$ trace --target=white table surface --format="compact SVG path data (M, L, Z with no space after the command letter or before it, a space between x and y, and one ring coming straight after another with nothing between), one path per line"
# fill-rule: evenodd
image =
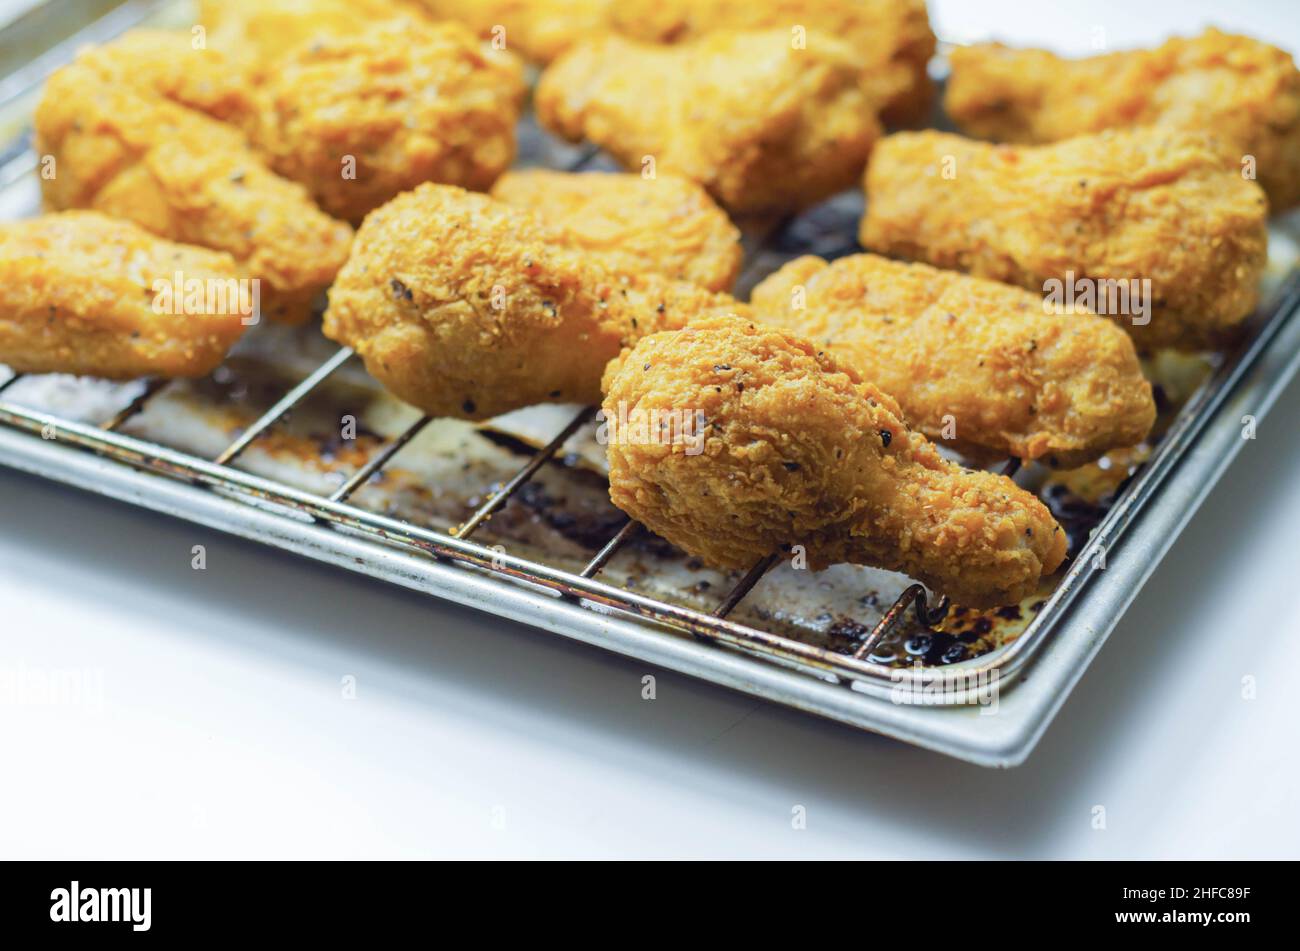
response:
M1026 766L1006 772L984 770L798 714L602 652L101 499L0 470L0 689L0 808L0 857L91 858L164 857L702 856L845 857L1296 857L1300 852L1300 754L1292 678L1300 668L1300 622L1292 603L1300 578L1300 385L1291 387L1147 585ZM1300 28L1286 3L1180 4L1061 4L1052 22L1038 4L933 2L940 30L972 33L986 18L1007 23L1006 39L1085 51L1099 23L1114 46L1145 42L1210 18L1300 49ZM15 676L83 675L86 688L73 702L47 703L12 688ZM658 700L641 700L641 676L656 673ZM191 569L191 546L207 548L207 571ZM342 700L341 677L356 677L356 700ZM796 805L806 808L806 829L791 828ZM1243 699L1243 677L1255 678L1255 699ZM1105 807L1106 829L1094 829L1095 806Z

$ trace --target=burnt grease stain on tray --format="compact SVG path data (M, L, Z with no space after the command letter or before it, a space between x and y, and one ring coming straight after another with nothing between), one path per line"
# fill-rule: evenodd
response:
M929 667L959 663L982 655L1011 640L1010 627L1023 628L1046 602L1040 599L1028 606L1012 605L988 611L976 611L955 605L938 629L925 629L912 618L882 639L866 657L870 662L888 666L903 667L919 663ZM852 618L843 617L830 624L827 633L832 640L830 650L847 655L853 654L870 634L873 628Z
M1109 494L1098 502L1091 502L1075 494L1064 484L1054 483L1047 486L1042 495L1043 500L1066 534L1068 541L1066 561L1063 568L1068 568L1088 542L1093 532L1109 511L1118 493ZM1121 485L1126 486L1133 476L1128 476Z

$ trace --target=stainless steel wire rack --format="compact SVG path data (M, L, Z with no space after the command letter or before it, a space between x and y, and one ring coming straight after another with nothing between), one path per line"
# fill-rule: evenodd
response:
M0 463L132 502L618 651L798 708L987 765L1009 765L1023 760L1130 600L1240 446L1237 420L1245 411L1261 418L1300 363L1300 281L1292 271L1277 289L1248 342L1222 362L1182 408L1147 460L1134 474L1025 631L1008 645L967 663L938 668L889 666L870 661L871 649L910 611L921 626L937 624L948 609L946 599L933 606L921 584L908 585L851 653L840 653L731 619L734 611L780 559L775 554L758 562L707 612L599 580L609 561L643 529L627 520L579 571L569 571L477 542L476 535L596 415L591 407L579 411L512 476L484 492L481 504L458 525L439 531L360 507L353 497L433 421L423 416L392 437L331 493L312 492L235 467L241 456L355 356L341 347L292 387L220 453L208 459L120 431L164 388L161 381L148 381L128 405L94 425L4 399L21 375L0 382ZM21 136L0 157L0 182L10 183L30 174L36 159ZM134 21L119 11L110 22L99 20L93 38L103 39ZM1138 554L1107 562L1095 556L1122 545ZM8 89L14 96L41 77L30 75ZM1010 689L1033 663L1037 675Z

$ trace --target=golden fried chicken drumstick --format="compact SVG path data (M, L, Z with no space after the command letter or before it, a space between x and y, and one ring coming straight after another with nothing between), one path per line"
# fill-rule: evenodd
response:
M649 178L636 174L591 172L571 173L532 169L507 173L492 187L491 196L508 204L533 211L550 227L563 232L568 245L597 255L625 273L647 270L721 292L732 288L743 258L739 231L700 185L667 174Z
M926 119L934 89L926 65L935 52L936 42L923 0L692 0L621 0L611 8L611 27L632 38L661 43L676 43L693 40L713 31L782 28L789 34L797 26L839 38L853 45L865 81L883 110L881 118L892 124L913 124Z
M675 46L647 44L612 36L581 42L550 65L539 82L534 99L537 116L546 128L572 141L588 139L606 149L627 168L681 176L700 183L724 206L736 212L776 212L809 205L852 185L880 131L873 105L859 83L859 62L853 47L827 35L809 35L806 49L793 49L788 29L711 34L699 40Z
M1156 127L1082 137L1047 146L998 146L939 132L898 133L879 143L865 178L869 201L859 235L864 247L881 253L921 261L1049 293L1087 281L1114 281L1126 295L1111 294L1129 312L1117 318L1143 347L1212 348L1232 341L1257 302L1258 283L1267 259L1267 200L1257 183L1243 179L1202 136Z
M54 158L55 175L41 178L45 203L54 210L85 208L128 219L162 237L230 253L247 276L260 279L265 313L274 319L296 322L309 316L311 300L328 285L346 257L352 233L350 226L324 215L302 187L270 172L236 128L167 100L106 79L92 60L81 59L51 76L35 115L37 150Z
M689 441L609 438L610 492L614 504L681 549L715 567L745 569L769 554L796 544L806 546L810 569L846 562L900 570L972 608L1014 603L1034 592L1041 577L1056 570L1066 554L1066 536L1039 500L1004 476L966 469L943 458L925 438L909 429L895 400L804 338L740 318L722 317L695 322L683 330L649 335L610 364L605 375L604 417L700 412L707 423L702 451L689 452Z
M306 186L324 211L356 224L368 211L394 196L427 180L486 190L515 158L515 128L525 91L520 62L509 52L486 50L466 28L456 23L431 24L408 18L381 21L346 37L324 37L288 52L257 90L258 115L249 137L274 171Z
M1156 416L1151 387L1144 377L1131 339L1110 320L1091 314L1045 314L1042 296L1016 287L917 264L903 264L867 253L827 262L811 255L794 260L759 284L750 297L756 319L809 338L895 398L911 423L927 436L978 456L1005 455L1070 467L1093 461L1108 450L1135 445L1147 436Z
M1300 203L1300 73L1290 53L1254 39L1210 29L1195 38L1175 38L1154 49L1116 52L1082 59L1064 59L1043 50L1008 48L997 43L954 48L945 101L946 110L963 130L975 136L1013 143L1045 143L1108 129L1161 123L1211 131L1234 151L1233 161L1239 163L1249 155L1275 212Z
M135 225L94 212L72 211L0 224L0 361L20 373L58 372L125 380L143 376L174 377L202 376L219 365L253 316L250 299L228 291L238 283L236 263L229 255L159 239ZM172 306L161 306L159 281L170 288L178 271L186 281L213 282L221 289L224 306L194 313L171 298Z
M432 415L481 419L540 402L598 402L602 369L621 347L645 334L681 325L698 316L745 309L730 297L653 274L624 274L604 266L596 256L567 246L563 234L549 229L533 214L458 188L425 184L372 211L359 230L352 254L331 290L323 328L327 337L356 348L371 374L401 398Z

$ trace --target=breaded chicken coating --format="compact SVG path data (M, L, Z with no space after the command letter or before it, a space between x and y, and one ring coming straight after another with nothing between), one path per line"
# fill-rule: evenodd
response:
M595 256L567 246L562 233L549 229L533 214L455 187L425 184L372 211L359 230L352 253L331 290L323 327L326 336L357 349L371 374L402 399L432 415L482 419L541 402L597 403L602 369L621 347L647 333L682 325L700 315L745 309L729 297L653 274L623 275L604 267Z
M252 87L235 61L190 32L149 29L135 29L102 46L88 48L79 54L77 62L83 70L94 72L101 83L129 87L142 94L156 96L243 128L248 128L255 111Z
M186 377L203 376L219 365L253 316L251 295L238 296L236 263L229 255L159 239L133 224L92 212L73 211L0 224L0 362L22 373L65 373L125 380L143 376ZM204 290L199 308L171 292L177 273L186 282L199 281Z
M381 21L353 35L321 38L290 51L258 89L259 116L250 138L275 172L305 185L325 212L357 224L366 212L426 180L486 190L511 163L515 154L515 129L525 92L520 61L510 53L487 50L462 24L431 24L408 18Z
M861 69L876 102L883 105L883 119L892 124L914 124L926 119L934 89L926 65L935 52L936 42L923 0L684 0L619 0L612 10L613 29L635 39L672 44L698 38L708 32L782 27L788 32L800 27L840 38L852 44Z
M1041 577L1058 569L1066 553L1066 536L1039 500L1004 476L966 469L943 458L922 435L909 430L896 401L803 337L728 316L695 322L684 330L650 335L609 365L605 375L604 417L629 421L609 433L610 496L615 505L682 550L718 568L745 569L771 553L803 544L811 570L846 561L902 571L971 608L1015 603L1034 591ZM666 430L652 424L638 437L633 421L693 418L702 413L704 441L650 437Z
M313 298L328 285L347 256L352 228L322 213L302 187L270 172L235 128L160 98L145 96L124 85L99 83L96 72L78 61L51 76L35 115L37 151L53 157L55 174L42 180L45 203L52 209L90 208L135 222L161 237L231 253L246 275L260 280L264 314L274 319L293 322L307 318Z
M591 172L575 174L538 169L506 173L492 188L492 196L508 204L533 211L552 229L562 231L568 245L600 256L611 268L633 273L647 270L718 291L729 291L738 275L742 258L740 232L700 185L671 175L658 175L652 179L636 174Z
M810 35L806 49L793 49L789 30L711 34L696 42L664 47L613 37L582 42L555 61L543 74L533 100L539 120L550 130L575 142L586 138L611 152L626 168L677 175L700 183L725 207L738 212L777 212L812 204L851 185L880 132L869 97L859 83L856 52L850 46L828 36Z
M1267 258L1267 201L1259 186L1225 165L1213 144L1195 135L1154 127L1131 131L1108 132L1044 146L997 146L937 132L899 133L879 144L866 175L868 202L860 233L863 246L885 254L924 261L1075 300L1074 290L1095 286L1095 308L1100 314L1126 310L1120 321L1142 347L1212 348L1232 341L1257 302L1259 279Z
M1042 296L1016 287L917 264L903 264L867 253L827 262L811 255L794 260L758 285L750 297L756 319L810 339L895 398L912 424L927 436L977 456L1006 455L1070 467L1094 460L1111 449L1133 446L1147 436L1156 416L1151 387L1143 376L1134 345L1125 332L1108 319L1091 314L1045 314Z
M324 39L354 36L379 21L418 15L418 5L397 0L200 0L197 25L204 29L207 46L238 62L247 76L258 83L274 75L282 58L298 48Z
M424 10L435 19L457 20L464 23L483 39L490 40L518 53L531 62L548 63L579 40L607 32L611 12L617 0L411 0L412 5Z
M1275 212L1300 204L1300 73L1290 53L1260 41L1211 29L1194 38L1175 38L1154 49L1117 52L1078 60L1064 59L1039 49L1012 50L999 44L984 44L953 50L945 106L959 126L974 136L1015 143L1046 143L1106 129L1162 123L1211 132L1228 148L1239 169L1248 155Z

